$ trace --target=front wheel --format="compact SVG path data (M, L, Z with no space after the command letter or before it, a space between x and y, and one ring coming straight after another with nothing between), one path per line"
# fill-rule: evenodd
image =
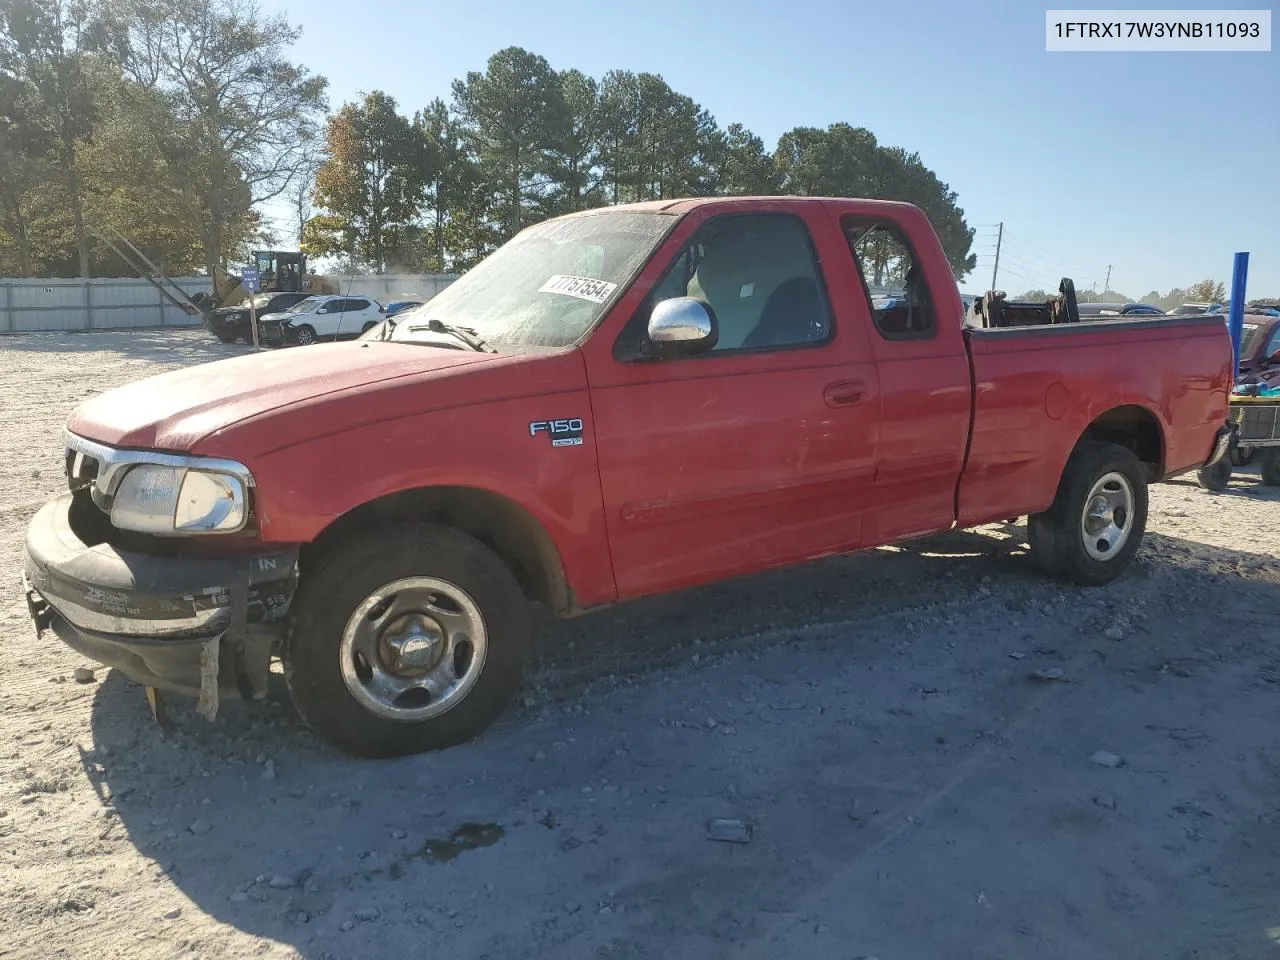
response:
M215 334L221 342L225 344L235 343L238 338L235 334L220 333Z
M297 344L303 346L315 344L316 340L316 333L313 327L307 324L302 324L296 330Z
M509 567L479 541L454 529L426 523L382 529L336 543L305 573L293 606L284 654L286 679L295 705L302 718L330 743L349 754L370 757L399 756L456 745L481 733L501 714L520 685L526 656L528 630L527 603Z
M1148 510L1148 491L1143 466L1131 450L1112 443L1086 441L1079 444L1068 460L1053 504L1047 511L1029 517L1028 529L1032 556L1049 575L1083 585L1102 585L1116 578L1130 563L1144 536Z

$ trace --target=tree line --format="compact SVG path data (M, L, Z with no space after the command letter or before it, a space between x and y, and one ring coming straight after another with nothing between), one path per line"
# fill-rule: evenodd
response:
M1156 290L1151 291L1138 300L1115 290L1096 291L1084 289L1077 291L1077 300L1082 303L1130 303L1139 302L1158 307L1167 312L1185 303L1214 303L1226 305L1229 299L1229 293L1224 282L1206 279L1184 288L1176 287L1163 294ZM1033 289L1020 294L1016 299L1035 301L1047 300L1057 295L1041 289ZM1280 298L1249 299L1249 306L1279 303Z
M783 134L772 151L741 123L722 128L703 106L673 89L658 74L613 70L598 80L575 69L556 71L539 55L513 46L491 56L484 72L472 72L453 83L450 103L438 98L409 115L385 92L374 91L338 110L328 121L313 199L322 210L306 224L305 247L311 253L339 256L370 270L463 270L524 226L548 217L616 203L710 195L830 195L901 199L917 203L932 217L958 278L973 268L972 233L953 191L912 152L880 145L870 131L839 122L824 129L798 127Z
M325 80L288 56L300 30L282 16L264 14L252 0L0 0L0 276L115 276L131 272L112 246L122 234L169 273L219 270L244 261L255 246L296 246L361 270L458 271L469 267L524 226L555 215L617 203L688 196L761 194L840 195L909 200L925 209L937 229L958 278L973 268L972 233L954 192L913 152L880 144L869 130L844 123L788 130L772 149L740 123L722 127L708 110L652 73L613 70L597 80L575 69L554 70L542 56L513 46L495 53L482 69L455 81L449 94L407 111L379 90L328 113ZM292 210L291 226L263 218L267 203Z
M264 237L259 206L296 186L314 152L327 107L325 80L287 58L299 33L284 17L264 15L251 0L0 0L0 275L53 276L120 275L129 271L111 248L117 230L173 274L200 268L211 274Z

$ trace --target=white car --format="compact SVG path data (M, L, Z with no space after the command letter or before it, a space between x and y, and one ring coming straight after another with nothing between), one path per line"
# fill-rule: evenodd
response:
M308 345L323 340L341 340L354 339L383 320L384 309L379 302L368 296L319 295L307 298L294 306L289 312L264 318L264 339L268 342Z

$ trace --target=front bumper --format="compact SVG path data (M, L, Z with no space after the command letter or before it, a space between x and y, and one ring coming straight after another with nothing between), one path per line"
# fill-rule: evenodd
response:
M216 314L211 314L208 319L207 324L209 330L216 335L234 336L238 338L249 337L251 333L248 318L240 315L220 316Z
M214 711L218 695L261 695L273 641L278 635L297 583L297 550L289 549L218 558L169 558L119 550L107 544L87 545L75 533L68 518L73 495L66 494L41 507L28 527L25 545L24 580L28 609L39 637L47 628L69 646L96 662L116 668L144 685L213 700Z

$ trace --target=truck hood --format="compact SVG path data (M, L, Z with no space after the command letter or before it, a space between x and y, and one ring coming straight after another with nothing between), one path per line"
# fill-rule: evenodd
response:
M450 370L497 359L495 355L420 346L402 346L395 349L372 349L369 342L350 342L284 350L227 359L154 376L102 394L73 409L66 426L72 433L116 447L190 452L204 437L244 420L321 397L402 378L443 376Z

